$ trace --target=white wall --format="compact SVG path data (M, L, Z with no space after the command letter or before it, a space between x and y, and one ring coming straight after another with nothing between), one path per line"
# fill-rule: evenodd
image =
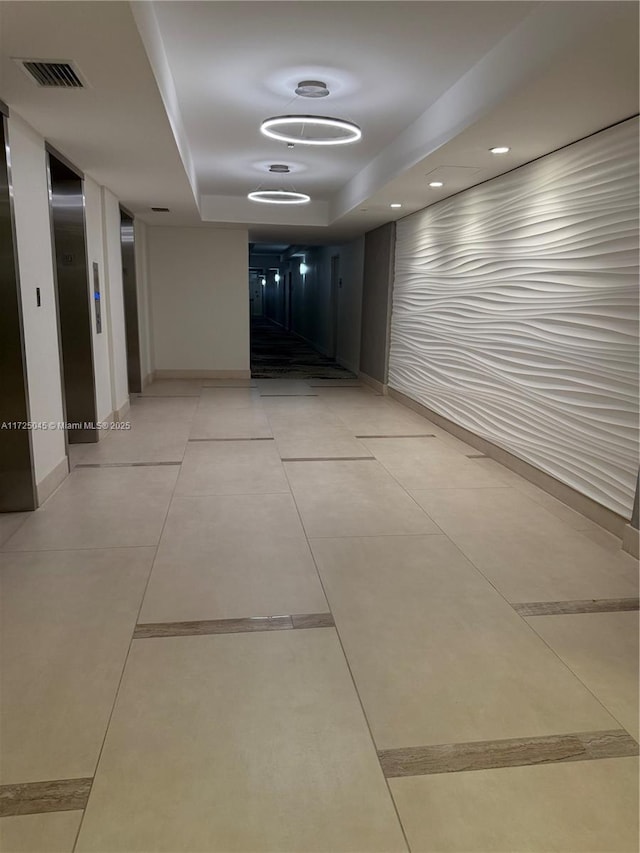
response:
M147 230L154 358L156 371L249 371L248 233L246 229L186 228L154 227Z
M109 289L105 274L103 230L103 220L101 190L98 184L88 176L85 176L84 184L88 267L89 273L89 287L93 292L93 263L97 261L99 269L102 307L102 332L97 335L95 320L95 304L93 298L92 327L97 417L99 421L107 420L113 413L111 379L111 371L109 345L110 327L110 312ZM102 437L107 434L103 431L98 434Z
M104 253L104 277L109 317L108 331L109 339L111 395L111 410L115 412L121 409L129 400L128 385L126 340L120 226L120 211L118 199L107 188L102 188L103 237Z
M38 134L13 112L8 122L14 197L15 221L22 304L31 421L60 422L64 420L63 412L53 268L53 260L44 141ZM66 458L64 430L34 430L32 440L36 484L40 482ZM41 308L36 305L36 287L41 290Z
M628 519L631 513L638 463L638 122L635 118L404 219L398 222L389 373L389 385L535 466Z
M20 278L31 421L64 422L55 296L53 252L47 183L45 143L42 137L12 109L8 122L13 184L17 249ZM87 251L90 277L94 260L99 265L102 300L103 333L97 336L93 315L92 326L98 420L105 420L128 400L120 240L120 220L118 202L111 192L98 186L88 175L85 180ZM40 484L55 470L58 477L66 456L64 430L34 430L32 440L36 484ZM146 286L144 268L138 280L143 292ZM41 308L36 305L36 286L41 290Z

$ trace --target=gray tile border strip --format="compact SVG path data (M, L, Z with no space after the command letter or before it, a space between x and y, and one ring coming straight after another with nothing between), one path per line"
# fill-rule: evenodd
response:
M285 615L239 618L161 623L139 623L135 628L133 639L143 639L169 637L225 634L282 630L303 629L317 627L334 627L334 621L331 613L317 613L311 614Z
M436 434L395 434L397 435L389 434L382 434L378 435L355 435L355 439L371 439L402 438L436 438Z
M124 462L102 463L79 463L74 466L74 468L106 468L129 467L147 467L170 466L179 466L183 463L180 461L159 461L157 462Z
M335 623L332 614L327 612L327 613L304 614L294 615L291 617L294 629L322 628L331 627L335 627Z
M343 456L341 457L281 457L281 462L316 462L339 461L377 461L375 456Z
M318 397L318 394L310 393L304 393L282 394L265 394L261 393L259 396L268 398L275 397L279 398L298 397Z
M200 393L194 393L178 395L160 394L156 395L150 394L146 394L142 393L135 396L137 400L142 399L176 399L187 398L191 399L200 397Z
M477 454L466 454L466 458L472 459L485 458L491 458L486 455L486 454L479 453Z
M550 615L561 615L636 611L640 609L640 599L633 597L628 598L579 600L543 602L514 603L510 605L523 617Z
M533 765L633 756L638 755L639 747L635 740L623 729L614 730L498 740L381 750L377 752L385 777L390 778Z
M273 436L269 437L235 437L213 438L189 438L187 442L211 442L218 441L216 442L225 441L271 441L275 440Z
M4 817L54 812L80 810L85 808L94 778L82 778L0 785L0 817Z

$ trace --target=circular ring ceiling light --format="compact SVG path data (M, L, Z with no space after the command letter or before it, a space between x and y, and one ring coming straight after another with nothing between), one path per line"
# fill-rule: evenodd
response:
M280 190L258 190L248 194L248 199L255 202L270 204L304 204L311 201L310 196L306 194L292 191Z
M361 139L362 135L361 129L354 123L342 119L325 116L299 115L283 115L265 119L260 126L261 133L275 140L292 144L323 145L336 145L352 143Z

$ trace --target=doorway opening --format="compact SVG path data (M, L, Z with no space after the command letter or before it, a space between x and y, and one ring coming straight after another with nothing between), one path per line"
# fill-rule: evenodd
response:
M65 431L67 444L98 442L98 436L94 362L92 336L92 322L96 323L96 334L102 334L102 316L100 274L97 262L93 264L90 278L87 259L83 176L57 154L48 150L49 195L55 263L54 263L64 410L67 427Z
M249 284L252 376L265 379L280 377L303 379L353 379L355 375L337 363L340 272L339 268L340 256L336 250L326 246L302 247L288 244L249 244Z

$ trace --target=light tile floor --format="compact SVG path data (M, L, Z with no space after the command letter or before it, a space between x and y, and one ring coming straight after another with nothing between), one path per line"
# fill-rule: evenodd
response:
M407 408L354 382L261 379L248 382L162 380L131 402L131 431L111 433L97 445L72 448L72 473L37 513L0 517L0 579L3 583L1 784L95 778L86 808L0 817L0 848L7 853L155 853L339 853L410 851L414 853L637 852L637 757L622 756L524 765L385 779L376 751L453 744L626 730L637 738L637 611L521 617L512 604L637 597L637 566L611 535L491 460L467 458L474 450ZM331 613L336 626L207 635L208 620ZM181 623L181 635L132 640L135 624Z

